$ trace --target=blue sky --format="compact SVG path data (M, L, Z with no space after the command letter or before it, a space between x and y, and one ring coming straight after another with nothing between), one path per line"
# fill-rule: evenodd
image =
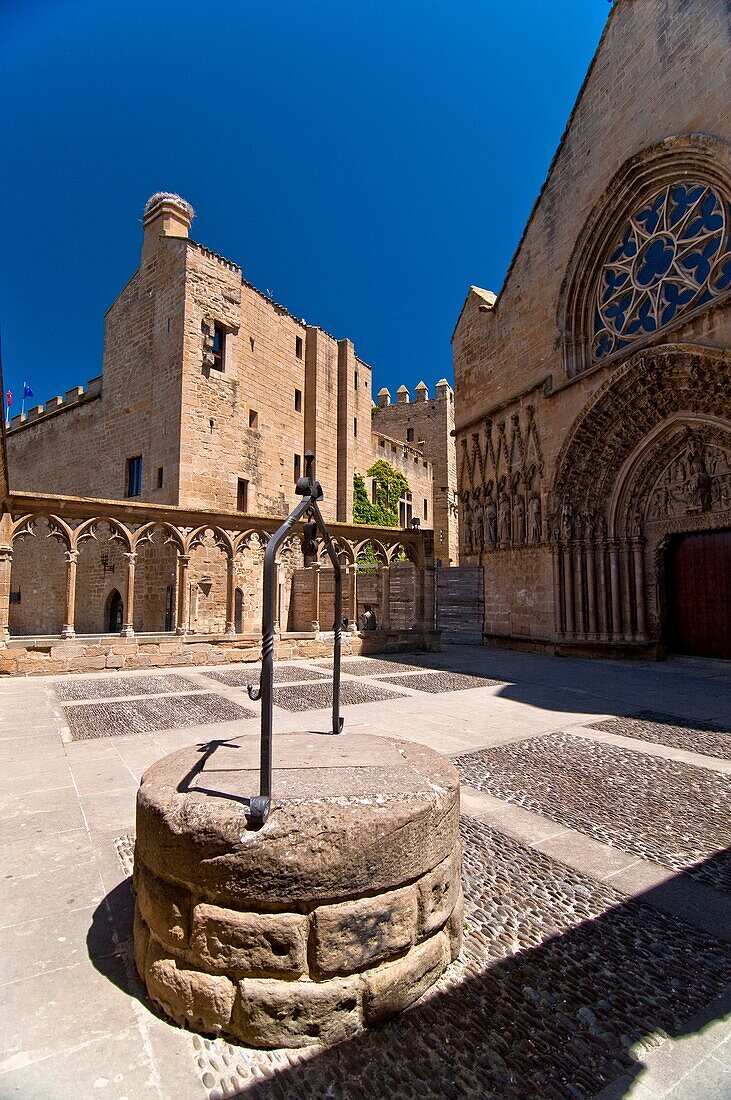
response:
M452 377L450 335L470 283L498 291L610 11L606 0L461 0L258 0L45 0L0 0L0 165L0 214L4 256L0 271L0 318L5 382L17 399L25 379L40 402L100 373L104 313L139 263L142 206L154 190L177 191L197 209L192 237L241 264L245 277L309 322L355 342L357 353L374 367L375 389Z

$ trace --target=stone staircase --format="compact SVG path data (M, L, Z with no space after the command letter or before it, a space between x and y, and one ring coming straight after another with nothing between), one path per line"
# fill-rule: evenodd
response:
M463 567L441 568L437 570L437 626L442 634L442 642L446 644L468 644L481 645L483 641L482 635L484 620L484 575L482 567Z

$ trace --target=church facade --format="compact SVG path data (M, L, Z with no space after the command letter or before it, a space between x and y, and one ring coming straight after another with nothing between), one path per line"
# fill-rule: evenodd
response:
M658 655L672 652L731 659L731 28L726 0L616 0L568 125L499 294L471 287L453 334L461 562L484 569L486 640L584 653Z

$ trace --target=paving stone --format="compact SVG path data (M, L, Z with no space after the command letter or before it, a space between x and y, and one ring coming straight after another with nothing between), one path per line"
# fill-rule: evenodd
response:
M64 708L64 714L74 741L105 737L145 733L151 731L249 719L256 717L255 712L241 707L233 701L213 693L202 692L194 694L117 702L91 703Z
M462 755L454 760L464 783L583 832L597 840L676 870L685 870L690 876L718 889L731 892L731 790L727 776L702 768L560 733Z
M289 711L300 711L330 708L332 704L332 683L324 684L307 684L296 687L279 687L274 690L274 704ZM340 687L340 702L341 706L372 702L404 697L384 687L353 681L342 680Z
M383 681L394 685L427 692L438 693L490 686L495 686L503 682L463 674L447 672L421 672L414 675L401 675L384 677Z
M731 730L723 730L713 725L649 711L630 717L618 717L590 724L588 728L702 754L731 760Z
M89 677L82 680L57 680L54 685L56 693L61 701L68 702L155 694L176 693L198 689L199 685L193 681L177 675L143 676Z
M258 687L261 673L259 664L242 669L225 669L218 671L205 672L205 676L232 687L245 687L250 683ZM290 666L274 666L274 683L293 683L320 680L331 679L326 672L313 669Z

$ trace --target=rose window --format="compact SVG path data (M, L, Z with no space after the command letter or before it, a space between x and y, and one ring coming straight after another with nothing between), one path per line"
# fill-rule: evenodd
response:
M664 329L683 314L709 303L731 287L731 206L715 187L697 182L674 183L658 193L637 213L632 216L616 241L600 277L595 306L592 357L598 361L629 345L635 340Z

